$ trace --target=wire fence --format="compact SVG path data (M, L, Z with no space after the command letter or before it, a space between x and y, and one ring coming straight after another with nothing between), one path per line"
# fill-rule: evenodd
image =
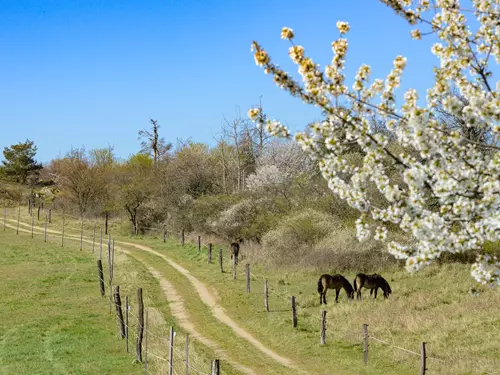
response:
M418 356L425 365L426 360L430 360L438 362L445 365L452 365L451 360L447 360L443 358L439 358L434 356L430 356L425 353L414 351L392 343L386 340L381 339L372 335L367 335L366 338L377 343L381 344L411 355ZM326 330L326 334L335 339L345 340L345 339L358 342L361 342L365 339L361 330L359 332L349 331L340 332L337 330ZM290 306L292 294L285 294L275 290L272 286L268 285L267 288L267 292L280 300L284 304ZM253 272L249 272L253 282L257 282L263 285L269 279L263 275L258 275ZM312 318L321 323L322 317L311 314L307 310L303 310L303 317ZM222 259L227 263L232 261L232 258L222 255ZM421 368L421 373L424 374L428 372L428 368ZM201 243L203 249L208 249L209 245L205 243ZM199 246L199 243L194 243L190 241L191 246ZM298 310L302 308L299 305L294 306ZM421 359L425 356L423 360Z
M69 234L65 237L74 241L80 241L81 247L84 242L89 243L91 238L93 254L99 254L102 259L103 242L109 247L112 241L109 232L107 238L102 236L102 222L95 219L89 219L56 212L52 210L51 215L75 219L80 221L80 235L74 234ZM421 358L424 364L427 359L447 364L446 360L414 351L368 334L364 338L362 332L331 330L325 330L328 336L335 339L359 342L369 340ZM66 223L62 220L62 232L44 227L34 226L34 219L29 223L20 222L20 208L14 212L14 219L8 218L8 210L4 208L4 231L7 227L26 232L31 232L32 236L37 232L44 231L45 240L65 238L64 229ZM200 365L204 360L197 356L190 356L186 366L196 373L203 374L208 372L199 369L207 364ZM286 306L290 304L291 294L283 293L268 285L267 291ZM156 231L163 234L164 238L173 233L163 224L159 223L156 227L141 227L142 230ZM158 341L169 342L169 337L152 329L148 329L147 334ZM324 322L322 318L302 309L298 304L295 309L302 311L302 318L312 318L320 323ZM148 356L169 365L169 359L148 349ZM249 272L249 277L253 278L252 281L264 284L267 280L266 276ZM186 359L178 348L173 347L173 353L181 362L186 363ZM209 248L208 244L199 242L191 245L198 246L198 250ZM231 262L232 259L222 254L222 261L226 263ZM85 228L92 230L92 235L84 235ZM138 316L129 311L130 315L138 320ZM96 243L96 230L99 235L99 239ZM420 372L425 375L425 366ZM7 224L17 222L17 226ZM199 363L194 366L191 361ZM95 251L98 244L99 252ZM31 227L31 230L21 228ZM215 260L218 254L213 254ZM100 280L105 283L110 280ZM32 210L31 217L35 215ZM44 223L48 220L46 215Z
M96 244L100 247L104 245L106 251L104 255L109 257L110 252L114 252L114 242L111 236L100 238L98 244L94 235L90 236L81 234L67 233L61 231L35 225L32 219L30 223L22 222L19 209L15 210L14 218L10 218L9 211L4 208L3 229L14 229L19 235L19 232L38 236L43 235L45 241L57 242L64 238L68 240L92 245L92 255L102 258L102 251L96 251ZM170 368L170 360L156 351L160 348L169 346L169 338L161 327L143 328L144 335L147 335L150 342L146 352L142 349L144 353L144 371L148 374L153 374L154 369L158 369L158 373L167 373L156 362L166 363ZM204 367L211 368L211 363L207 364L207 360L197 355L195 351L189 350L188 361L177 348L173 347L173 351L179 361L172 361L172 373L177 374L180 367L186 368L186 364L191 373L208 374L212 372L200 369ZM129 306L124 306L115 302L113 288L116 284L112 283L114 275L110 278L97 276L97 280L112 289L108 289L110 311L125 308L125 313L135 322L139 322L139 317ZM127 346L137 352L137 347L138 330L139 323L121 322L117 320L118 327L122 323L128 334ZM109 333L121 337L120 328L115 332L111 331L107 325L99 324L100 328ZM110 264L108 258L108 265L103 267L103 271L114 273L114 265ZM93 231L98 221L89 221ZM78 220L82 219L78 217L64 214L64 217L70 217ZM189 343L192 350L194 343ZM50 215L58 215L54 212Z

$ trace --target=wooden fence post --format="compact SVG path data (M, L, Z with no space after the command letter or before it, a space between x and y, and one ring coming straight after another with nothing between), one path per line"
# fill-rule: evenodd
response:
M200 254L201 250L201 238L202 237L198 236L198 254Z
M51 221L51 209L49 209L48 217L49 223L50 225Z
M81 221L81 229L80 244L80 252L83 248L83 225L84 227L83 218Z
M164 223L163 228L163 242L166 242L167 235L166 226Z
M20 210L21 210L19 206L18 211L18 218L17 225L16 234L17 236L19 232L20 218Z
M65 219L64 210L63 213L62 228L62 239L61 246L64 247L64 231L65 223Z
M112 283L114 275L114 239L109 243L108 250L109 248L108 257L109 278L109 289L110 291L112 287ZM110 312L111 314L112 305L112 301L110 297Z
M146 314L145 329L145 351L144 370L145 374L147 374L148 370L148 335L148 310L146 310L145 316Z
M325 345L326 343L326 316L327 312L326 310L322 310L321 324L320 335L320 343L321 345Z
M181 234L181 245L184 246L185 240L184 229L182 229Z
M426 373L427 368L426 367L426 358L427 360L426 351L426 344L425 342L421 342L421 360L420 371L420 375L425 375Z
M111 268L113 276L114 276L114 262L115 246L115 241L113 238L112 243L112 251L111 255L112 253L111 264Z
M211 263L212 253L212 245L213 247L212 243L209 243L208 247L208 251L207 260L209 264Z
M212 375L220 375L220 372L219 359L214 359L212 363Z
M233 254L232 261L233 275L233 279L236 280L236 258Z
M31 199L29 199L28 202L28 210L30 215L32 215L32 208Z
M368 357L368 326L367 324L363 324L363 362L366 366L367 365Z
M108 213L106 213L105 216L105 235L108 235Z
M102 259L102 248L103 236L102 225L100 228L100 252L99 259Z
M112 276L111 256L111 241L109 237L108 239L108 258L107 256L108 264L108 273L109 279L108 277L109 289L111 291L112 289L112 280L113 274ZM112 299L111 292L110 291L109 305L109 312L111 315L112 309Z
M292 313L292 327L295 328L297 327L297 320L296 303L295 296L293 296L291 297Z
M185 374L188 375L189 375L189 335L190 334L186 333L185 348Z
M222 249L219 249L219 261L220 271L221 273L225 272L223 270L223 260Z
M92 254L94 254L95 248L95 236L96 228L96 224L95 222L93 226L93 230L92 247Z
M142 288L138 288L137 292L138 308L139 309L138 314L138 329L137 334L136 357L136 362L142 362L142 345L144 326L144 307L142 293Z
M269 312L268 295L268 281L269 280L265 279L264 284L264 304L266 312Z
M4 224L3 229L5 232L6 228L6 208L4 208Z
M105 289L103 271L102 262L101 260L97 260L98 276L99 277L100 289L101 296L105 296Z
M119 327L120 336L121 338L125 338L126 337L124 320L123 319L123 314L122 310L121 301L119 290L119 285L115 286L114 299L115 308Z
M37 219L39 222L40 218L40 208L41 210L40 206L38 206L37 213Z
M47 242L47 228L48 224L47 219L47 214L45 219L44 234L44 242Z
M31 238L35 237L34 236L34 215L32 216L31 225Z
M169 375L173 375L173 354L174 342L173 344L174 338L174 331L173 327L170 328L169 343L169 368L168 373Z
M125 329L126 347L126 351L128 354L129 350L129 303L128 296L126 296L125 299Z
M245 269L246 269L246 289L247 293L250 293L250 266L247 262Z

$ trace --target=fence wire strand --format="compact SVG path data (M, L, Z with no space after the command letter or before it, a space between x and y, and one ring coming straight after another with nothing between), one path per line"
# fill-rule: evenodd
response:
M31 234L31 230L18 228L13 225L6 224L6 221L15 222L20 226L33 228L33 233L45 235L47 240L55 238L60 239L64 234L57 231L42 227L37 226L17 220L17 211L15 209L16 219L9 219L7 213L7 208L4 212L4 229L9 228L14 229ZM43 213L48 215L47 210L51 209L51 216L55 216L72 218L77 220L81 223L92 225L91 230L97 229L102 230L102 225L97 226L100 222L96 219L92 220L84 217L79 217L65 213L61 214L52 208L44 208ZM69 240L78 241L92 242L94 246L101 244L101 240L89 235L68 234L63 237ZM410 354L420 357L422 354L391 343L373 336L369 336L369 339ZM268 292L278 297L288 303L291 296L286 295L277 291L272 287L268 286ZM157 224L160 226L148 227L140 227L140 230L152 230L165 232L170 235L174 232L164 228L164 224ZM169 341L167 336L154 333L150 328L146 333L156 339ZM267 279L263 276L250 272L250 276L257 282L264 283ZM129 333L129 344L138 349L134 343L134 339L130 340L130 332L137 338L138 336L134 329L129 329L133 326L129 325L127 326ZM168 359L162 357L155 354L148 350L148 354L157 359L168 362ZM206 374L206 372L201 371L188 363L188 367L199 374ZM174 346L173 351L185 364L185 359L179 354L179 350ZM320 321L321 317L306 312L308 317L312 317ZM428 359L445 362L443 359L427 356ZM130 309L128 314L137 319L139 317L133 313ZM110 235L102 243L108 246ZM208 244L201 242L200 247L208 248ZM41 222L45 225L47 219L47 215L44 220L38 220L39 224ZM117 332L112 332L106 326L105 330L114 335ZM221 260L230 261L230 259L223 255ZM99 278L105 285L110 281ZM94 248L94 254L98 255L99 249ZM359 337L361 333L352 333L354 336ZM32 209L31 217L37 214ZM196 355L188 359L199 359ZM110 297L113 297L113 293L110 289ZM112 305L119 306L113 300ZM296 309L303 309L297 304ZM327 330L328 334L332 330ZM64 228L68 225L65 223ZM194 246L198 246L197 242Z

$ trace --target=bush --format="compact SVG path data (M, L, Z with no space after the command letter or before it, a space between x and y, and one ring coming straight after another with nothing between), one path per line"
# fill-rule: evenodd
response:
M290 264L296 262L312 250L313 245L335 230L335 227L342 225L334 217L311 209L306 209L305 211L285 219L277 228L266 233L263 238L263 250L266 256L280 263Z
M193 206L193 213L191 219L191 225L193 229L200 232L209 233L213 232L213 229L210 223L214 222L220 214L231 206L238 202L238 198L230 195L206 195L195 200Z
M218 215L216 219L210 222L210 226L215 233L226 239L233 240L242 236L242 232L243 228L250 226L257 213L257 201L249 199L245 199L229 207Z
M219 213L215 219L209 222L211 232L227 240L234 240L238 238L260 242L262 237L265 233L276 225L281 216L281 209L279 201L268 198L245 198Z
M313 250L302 260L301 265L305 267L311 266L320 267L326 272L331 273L341 273L347 271L370 273L378 272L398 265L399 261L387 252L383 244L374 240L368 240L363 242L359 242L355 235L355 231L353 227L341 228L332 233L314 246Z
M6 207L10 207L19 205L23 199L23 189L19 186L0 186L0 205Z
M324 272L331 273L348 271L363 272L375 272L398 264L397 260L385 251L379 243L373 240L360 243L356 238L354 229L350 226L344 226L342 220L336 217L310 209L303 212L287 218L275 229L267 233L263 239L263 257L267 263L276 266L285 265L300 268L309 268L320 269Z

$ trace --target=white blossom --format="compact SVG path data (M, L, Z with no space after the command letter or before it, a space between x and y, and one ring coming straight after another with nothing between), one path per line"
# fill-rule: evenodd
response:
M425 27L433 31L438 40L430 49L438 61L434 70L434 84L424 94L410 88L405 94L403 103L397 108L395 90L400 86L407 60L402 56L395 57L392 69L384 79L370 79L371 68L367 65L360 66L349 87L344 70L348 49L348 42L344 35L350 30L347 23L339 21L337 27L342 35L332 43L333 55L332 62L323 69L306 55L303 47L293 45L288 54L296 65L303 82L298 82L272 62L266 51L254 41L253 47L256 63L273 76L277 85L307 103L320 107L327 119L310 127L310 132L296 134L295 140L317 163L331 191L363 214L356 222L356 234L362 241L373 235L378 241L388 241L386 223L393 223L407 234L407 243L387 242L388 251L399 259L405 259L408 271L415 271L437 259L441 254L482 250L484 243L500 241L500 150L496 145L500 142L500 82L491 82L491 66L500 62L500 27L498 23L500 2L488 0L471 0L474 12L462 13L457 0L436 0L432 9L428 0L381 0L412 25L420 23L421 28L412 30L411 34L417 40L428 34ZM487 285L500 285L500 261L488 255L480 256L472 268L473 277ZM472 140L462 133L443 124L435 113L440 102L444 109L464 124L464 128L476 130L486 136L482 144ZM268 121L267 130L274 135L289 137L289 130L277 121ZM369 119L375 114L386 121L386 131L381 133L371 128ZM345 151L355 143L362 160L354 162ZM374 187L385 201L382 205L373 201L368 187ZM464 102L458 101L452 87L457 88ZM283 36L291 36L286 29ZM472 22L466 18L475 17Z

